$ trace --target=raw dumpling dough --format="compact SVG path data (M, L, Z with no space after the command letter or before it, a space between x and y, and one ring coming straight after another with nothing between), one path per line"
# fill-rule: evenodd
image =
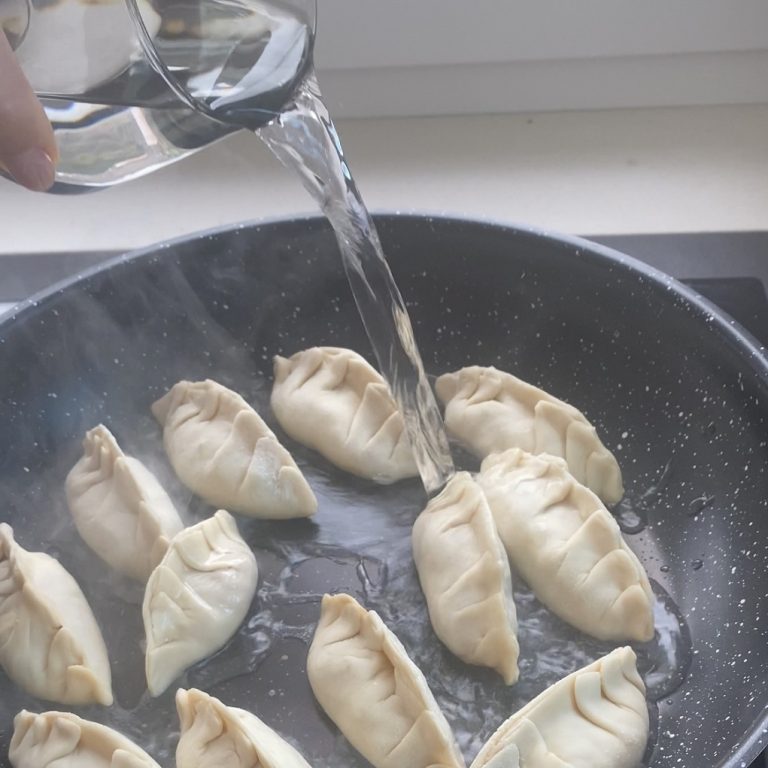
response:
M483 461L478 480L484 491L511 562L542 603L563 619L584 632L601 639L619 641L649 641L654 635L653 594L643 567L623 538L617 523L595 494L574 479L562 459L546 455L534 456L516 448L493 455Z
M212 505L226 508L252 517L280 519L311 516L317 510L317 499L291 456L257 413L238 394L211 380L198 382L181 381L151 407L154 416L163 427L163 441L168 456L179 478L193 491Z
M308 654L307 671L310 683L318 702L352 745L376 768L463 768L464 761L455 743L449 726L438 706L421 672L410 659L399 641L374 611L367 611L348 595L324 595L320 619Z
M292 746L256 716L248 711L224 705L221 701L199 690L186 690L180 689L175 696L181 727L181 734L176 753L176 768L311 768L308 764Z
M498 671L508 685L516 682L518 675L517 661L519 650L516 634L517 623L508 558L497 532L492 514L481 489L468 473L462 472L455 475L441 493L430 501L413 526L412 538L414 559L435 633L452 652L467 663L490 667Z
M101 724L82 719L70 713L52 711L36 714L23 710L14 718L14 731L9 750L10 762L14 768L161 768L150 756L122 734Z
M648 738L649 724L644 684L636 669L636 656L629 647L615 649L606 656L557 682L512 716L500 726L473 761L471 768L612 768L636 768L640 763Z
M77 583L58 561L44 553L27 551L15 542L12 528L3 522L0 526L0 663L11 680L32 695L42 699L67 704L86 704L96 702L106 706L112 704L111 673L105 643L91 609Z
M573 476L581 483L586 485L608 504L618 502L623 495L621 471L615 457L601 442L593 426L580 411L543 391L509 374L492 367L471 366L437 378L436 391L445 408L445 422L448 430L460 440L479 458L511 448L520 448L533 454L548 453L565 459Z
M271 399L272 409L285 432L299 442L317 451L339 468L382 484L389 484L418 474L412 450L408 441L402 416L383 378L361 356L349 349L328 347L315 347L296 353L291 358L274 357L274 383Z
M105 426L99 425L87 432L83 442L84 454L66 477L66 492L68 505L78 531L90 548L109 565L132 578L145 581L166 552L170 539L184 527L171 500L154 475L139 461L124 454L114 437Z
M257 563L252 551L241 537L233 517L223 509L212 517L182 531L171 541L168 551L148 580L143 603L143 618L147 641L146 658L146 675L150 694L159 696L186 668L218 651L235 633L245 617L256 590L258 575Z

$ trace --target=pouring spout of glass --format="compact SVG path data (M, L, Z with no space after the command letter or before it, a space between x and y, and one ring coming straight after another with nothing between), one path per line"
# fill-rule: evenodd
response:
M61 155L54 192L96 189L136 178L196 152L245 125L251 128L270 121L290 99L312 65L316 10L314 0L64 0L38 5L26 0L0 0L0 22L28 79L41 99L54 126ZM238 102L238 121L228 107Z

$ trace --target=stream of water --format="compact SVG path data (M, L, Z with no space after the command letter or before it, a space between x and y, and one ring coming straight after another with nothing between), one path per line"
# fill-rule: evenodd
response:
M425 373L406 306L385 258L375 226L356 186L335 128L322 99L316 78L312 73L302 85L292 103L280 116L256 132L285 166L297 174L330 222L335 232L349 284L379 366L402 412L422 482L429 495L440 490L455 472L439 409Z

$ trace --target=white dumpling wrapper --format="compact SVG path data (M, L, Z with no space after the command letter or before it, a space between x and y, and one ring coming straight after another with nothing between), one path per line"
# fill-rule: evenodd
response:
M375 612L366 610L348 594L324 595L319 622L308 654L307 672L314 694L322 708L352 745L376 768L463 768L464 763L449 726L435 700L422 673L411 660L400 642Z
M144 750L119 732L98 723L86 720L67 712L50 711L38 714L23 710L14 718L14 731L9 750L10 762L14 768L161 768Z
M617 503L624 494L621 471L615 457L602 443L594 427L579 410L542 390L494 367L471 366L439 377L436 382L436 393L445 406L445 422L447 429L480 459L511 448L519 448L533 454L547 453L565 459L573 476L581 483L586 485L608 504Z
M276 356L274 362L274 382L271 399L272 409L283 430L295 440L317 451L337 467L356 475L385 485L419 475L407 436L403 418L382 376L357 353L346 348L314 347L294 354L289 358Z
M519 653L516 612L512 595L512 581L507 555L496 530L494 519L482 490L467 472L455 474L440 494L431 500L415 521L412 533L413 556L435 633L452 652L467 663L494 668L508 685L516 682L518 675L517 661Z
M95 702L107 706L112 704L111 674L107 651L101 632L90 607L77 582L56 559L42 552L29 552L15 542L12 528L3 522L0 526L0 663L11 680L30 694L39 698L65 704L86 704Z
M619 641L649 641L654 635L653 593L643 566L625 541L614 518L594 493L576 481L562 459L544 454L535 457L517 448L486 457L477 480L484 491L511 563L544 605L573 626L599 639Z
M181 732L176 754L176 768L311 768L296 749L255 715L245 710L224 705L221 701L197 689L181 690L176 693L176 702L181 728Z
M636 768L640 763L648 740L649 721L643 681L637 671L635 654L630 647L623 647L562 679L547 689L503 723L491 737L473 761L471 768L571 768Z
M157 479L139 460L125 455L112 434L103 424L87 431L83 443L83 455L67 476L65 485L68 506L80 536L96 554L117 571L141 581L146 581L167 550L170 539L184 527L174 504Z
M160 695L185 669L211 655L225 645L238 629L245 617L255 594L258 580L257 562L251 549L241 537L233 516L220 509L214 516L181 531L172 541L164 558L151 575L146 587L142 610L147 643L146 654L146 674L149 692L154 696Z
M213 506L223 507L252 517L280 519L311 516L317 510L317 499L292 457L257 413L240 395L212 380L198 382L180 381L162 398L153 404L152 412L163 428L163 440L167 455L177 475L186 486Z

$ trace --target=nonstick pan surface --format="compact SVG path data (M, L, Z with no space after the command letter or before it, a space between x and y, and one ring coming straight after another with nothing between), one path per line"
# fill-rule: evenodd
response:
M310 451L284 438L268 411L272 356L317 344L349 346L372 358L344 278L332 233L323 220L314 218L251 225L173 242L123 258L43 295L0 325L0 479L3 497L0 518L11 522L22 545L51 552L78 578L102 626L113 666L116 708L78 708L83 715L117 726L170 767L177 728L172 693L149 701L143 682L141 587L111 574L77 537L64 504L63 480L79 454L83 431L102 421L113 430L126 451L141 458L158 474L191 522L212 511L182 488L168 466L148 406L178 379L212 377L244 394L283 438L316 490L321 505L314 522L238 522L260 563L260 589L247 620L233 641L209 662L192 669L178 684L202 687L231 704L251 709L299 746L314 767L365 765L316 707L304 673L306 650L324 591L348 591L382 614L425 673L469 760L504 716L563 675L611 648L572 631L541 608L519 580L514 589L521 626L521 682L508 690L493 676L450 659L431 633L408 550L408 528L425 501L416 480L383 488L340 474ZM652 706L653 740L645 761L654 766L742 766L765 746L768 696L768 486L768 363L753 339L694 292L624 256L587 242L486 223L415 216L380 216L376 221L396 279L408 303L427 370L436 375L469 364L496 365L546 389L585 410L621 463L627 491L623 522L648 522L644 529L627 537L654 581L677 604L690 632L691 656L684 684ZM5 767L12 717L19 708L58 708L21 694L0 671L0 765Z

